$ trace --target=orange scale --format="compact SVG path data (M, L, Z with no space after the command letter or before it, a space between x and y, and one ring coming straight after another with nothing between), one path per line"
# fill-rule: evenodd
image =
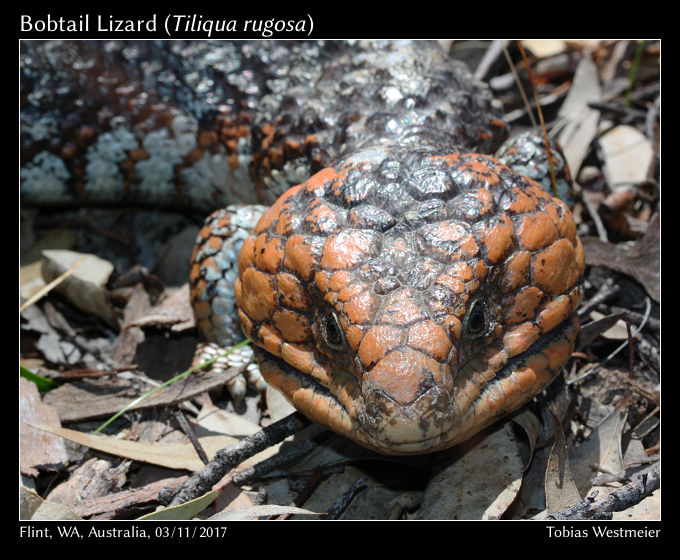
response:
M541 333L540 329L530 321L515 326L506 330L503 337L503 344L509 358L511 358L525 351L540 337Z
M459 167L462 172L470 176L473 180L483 182L490 186L496 185L500 181L498 174L491 170L485 162L477 159L478 155L476 154L472 154L476 157Z
M275 226L274 231L277 235L284 236L288 236L293 232L294 228L293 221L293 217L290 211L289 205L285 205L282 209Z
M314 277L314 281L316 285L320 292L324 293L328 292L330 285L330 274L325 271L317 271Z
M243 330L247 337L253 339L252 329L253 331L253 322L243 311L239 310L238 313L240 322ZM237 284L238 286L238 281Z
M458 261L450 265L448 269L450 275L455 277L464 282L468 282L474 278L474 274L470 266L467 262L462 261Z
M354 268L372 255L375 249L375 235L361 230L349 230L336 233L329 236L324 246L320 265L324 268L333 270Z
M261 234L256 238L253 262L254 266L261 270L272 273L276 273L279 269L283 260L283 247L280 239L276 238L271 238L266 234Z
M374 316L377 305L376 298L369 292L367 291L360 294L356 297L348 302L344 303L342 310L344 314L351 323L355 325L365 324L371 322Z
M244 242L238 256L238 260L239 274L242 275L247 268L251 266L255 255L255 244L256 238L251 235Z
M268 322L263 322L257 330L257 338L261 343L262 347L268 352L281 358L283 341L281 335L274 325Z
M209 222L208 224L204 226L199 230L198 235L202 239L201 243L203 242L210 237L211 234L213 229L213 225Z
M197 282L201 275L201 267L199 263L195 262L195 254L192 258L193 263L190 270L189 280L192 285Z
M550 363L546 355L541 353L530 356L525 362L525 366L531 373L527 371L524 376L517 377L518 381L523 388L530 389L535 384L537 380L545 379L549 374Z
M397 292L393 292L385 297L378 322L382 324L406 325L405 324L425 319L423 312L420 306L416 304L410 291L408 290L402 290Z
M451 342L447 333L442 326L430 320L410 326L409 330L407 342L410 347L423 352L431 356L440 362L445 362L451 349Z
M565 237L575 244L576 236L576 225L571 213L568 209L567 205L562 201L558 199L553 199L554 204L547 205L545 209L546 213L550 216L561 237Z
M260 218L254 230L254 233L258 234L270 228L274 221L277 220L282 210L288 199L298 193L304 186L304 183L291 188L280 196L277 200Z
M312 395L310 406L310 412L316 422L326 426L329 425L331 402L329 398L315 391Z
M545 249L532 254L532 277L534 285L549 294L563 294L580 276L577 252L569 240L565 239L560 239Z
M360 344L364 335L364 329L357 325L349 325L345 330L346 339L352 350L356 352L360 346Z
M450 153L452 154L429 156L427 156L427 159L436 160L434 161L440 160L444 161L448 165L455 168L460 160L460 155L457 153Z
M281 271L276 277L277 283L278 296L280 304L301 311L308 311L310 308L310 302L306 290L295 276Z
M225 214L221 215L217 222L217 227L222 228L220 229L228 228L231 223L231 215L227 213L228 214Z
M501 271L501 278L500 285L503 292L506 293L511 292L522 286L527 285L530 281L530 270L531 254L527 251L517 251L503 265Z
M445 287L452 292L456 294L460 294L464 293L466 289L463 281L448 274L442 274L436 279L435 283L441 285Z
M336 271L330 275L330 281L327 287L333 291L338 292L344 288L351 286L351 274L347 271Z
M426 363L420 358L426 358L421 354L408 348L405 352L400 350L392 352L378 362L367 374L369 383L372 388L383 390L389 398L401 404L413 402L420 392L421 387L428 377L427 373L433 373L430 368L435 367L438 371L442 366L430 358L431 364Z
M275 311L272 318L273 322L277 329L281 332L283 339L289 342L306 342L312 339L309 321L305 315L296 312L285 308L280 308Z
M270 318L277 305L275 279L270 275L252 268L248 268L241 276L241 285L238 293L237 302L240 308L244 310L253 320L258 321L264 320Z
M513 214L522 214L534 211L538 208L538 202L535 196L517 187L513 187L509 192L511 200L504 209Z
M358 356L364 368L370 368L385 356L389 352L397 347L401 344L402 333L401 329L385 326L376 326L369 329L364 335L358 350Z
M443 328L449 333L450 337L454 344L459 340L461 334L462 328L462 322L460 318L454 315L449 315L443 318L442 323Z
M517 383L521 392L526 393L530 393L537 379L536 373L533 368L529 367L524 367L513 370L513 377Z
M311 226L311 231L329 234L333 232L337 227L337 218L335 213L325 204L319 201L315 206L312 212L305 218L305 222Z
M541 211L529 214L522 217L517 228L517 232L521 245L526 249L532 251L544 248L554 242L559 236L557 229L549 215Z
M516 293L508 296L503 297L501 306L502 308L502 322L506 325L513 325L533 319L540 304L544 296L543 292L535 286L525 286Z
M572 343L567 339L563 339L553 343L545 349L544 353L548 361L550 370L554 371L563 364L570 358L573 348Z
M475 192L473 196L479 200L482 204L480 214L485 214L489 212L493 209L494 203L493 197L490 192L487 188L480 188Z
M317 364L314 357L314 352L311 345L283 342L281 345L280 356L284 361L299 371L309 374Z
M548 332L558 325L568 317L571 312L571 303L570 298L566 295L561 295L544 305L536 318L536 322L543 333Z
M343 288L338 292L337 297L338 301L343 302L349 301L363 292L369 289L365 284L359 283L351 284L344 288Z
M309 244L304 236L298 234L294 234L289 237L286 242L284 262L286 269L299 276L302 280L306 282L310 281L317 265L317 258L312 247Z
M193 305L194 314L196 318L201 319L210 316L212 313L212 307L210 301L196 301Z

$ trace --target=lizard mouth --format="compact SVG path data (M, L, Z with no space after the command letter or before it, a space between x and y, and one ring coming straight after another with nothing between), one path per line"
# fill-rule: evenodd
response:
M279 358L257 347L256 354L263 375L268 383L279 389L294 406L312 420L356 441L366 447L384 454L401 455L429 453L462 442L500 418L517 410L552 381L571 354L579 325L578 316L574 313L541 337L524 351L510 359L481 390L477 389L476 394L460 383L450 393L438 384L429 388L408 404L398 403L382 391L373 389L362 392L356 377L348 372L335 370L331 376L331 387L324 386L312 376L293 367ZM470 380L473 372L462 370L455 376Z

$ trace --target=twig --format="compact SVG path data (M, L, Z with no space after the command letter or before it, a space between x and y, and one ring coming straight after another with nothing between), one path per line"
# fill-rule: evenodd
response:
M53 379L62 380L68 380L94 378L117 375L119 373L126 372L138 369L138 364L129 364L129 365L103 370L98 370L89 368L85 369L76 369L57 372L53 377Z
M323 470L318 467L313 469L312 473L304 487L300 492L291 505L293 507L301 507L308 498L321 479ZM293 514L289 513L284 513L274 519L279 520L288 520Z
M515 66L513 63L507 48L504 44L503 51L507 63L511 70L518 90L522 99L533 128L538 127L533 113L532 108L522 84L519 75Z
M319 517L319 519L330 520L337 520L347 508L356 495L364 489L366 485L366 478L362 477L353 483L351 487L337 499L335 503L330 507L324 515Z
M185 417L181 410L178 410L173 414L183 432L188 437L197 453L203 464L207 464L209 460L208 456Z
M272 471L291 463L308 454L324 439L329 436L331 432L325 431L315 437L290 446L283 451L249 468L234 474L233 479L233 483L238 486L249 484Z
M308 424L307 420L300 414L296 412L284 418L229 447L220 450L208 464L200 471L191 476L191 477L174 496L170 504L172 506L181 504L201 496L207 492L231 470L246 459L292 435Z
M86 260L86 255L81 256L77 262L66 271L42 288L28 300L21 305L19 311L22 312L31 305L41 299L45 295L62 282L76 270Z
M634 481L621 488L616 490L601 500L595 501L595 495L591 495L581 502L563 509L547 517L549 519L563 520L574 519L612 519L612 512L625 510L635 505L651 494L660 487L660 472L656 466L644 473L639 474Z
M582 200L589 214L595 225L596 229L598 233L598 237L601 241L606 242L608 241L608 238L606 230L599 215L592 202L589 198L587 192L584 190L582 190Z
M598 305L606 301L610 298L619 293L621 289L619 285L613 284L613 281L607 279L600 287L595 295L587 302L579 308L578 313L579 315L584 316L591 310Z
M567 381L567 385L571 385L584 379L606 363L620 352L624 348L628 345L628 340L626 340L611 353L601 362L595 365L578 377ZM651 311L651 300L647 296L646 301L647 306L643 322L637 327L633 337L635 337L643 329Z

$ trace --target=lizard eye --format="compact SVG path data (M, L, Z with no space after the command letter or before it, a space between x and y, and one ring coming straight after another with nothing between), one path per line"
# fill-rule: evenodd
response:
M344 342L344 338L340 324L336 313L332 311L328 311L321 317L321 328L323 335L325 341L329 347L335 350L342 350Z
M486 335L489 330L490 317L487 306L484 300L480 299L476 299L471 305L465 320L464 328L469 337L474 339Z

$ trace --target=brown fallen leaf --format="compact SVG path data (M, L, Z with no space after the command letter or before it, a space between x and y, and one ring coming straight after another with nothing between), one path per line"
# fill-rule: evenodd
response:
M425 491L423 502L418 511L417 519L499 519L516 497L521 485L524 466L519 445L510 422L505 422L495 429L479 438L473 438L460 447L462 455L456 458L452 463L432 477Z
M643 237L635 242L616 244L606 242L594 237L581 237L586 257L586 264L593 266L602 266L630 276L639 282L655 301L660 302L660 218L658 212L650 221L647 231Z
M33 427L64 438L90 448L110 454L174 469L183 469L195 472L202 469L204 465L191 444L179 443L152 443L118 439L114 437L85 433L63 428L53 428L49 426L29 424ZM210 438L220 437L220 448L236 443L237 439L226 436L209 436L200 439L202 444L207 443ZM209 446L214 449L214 444ZM211 456L209 450L205 450Z
M44 402L56 408L63 423L76 422L88 419L111 416L132 403L148 391L148 387L143 389L129 380L117 378L113 379L89 379L65 384L49 392L44 398ZM193 398L202 393L223 386L228 380L242 372L242 368L229 368L223 372L203 371L195 372L183 379L164 387L148 397L137 402L128 410L139 410L172 405Z
M187 480L188 476L169 478L153 482L141 487L122 491L84 500L72 507L74 513L84 518L111 519L137 517L140 511L144 511L157 504L159 492L165 488L177 488Z
M545 479L546 513L550 515L555 512L580 502L581 497L572 477L567 450L566 440L560 424L556 419L555 441L548 459L546 468Z
M627 416L630 396L630 390L613 410L603 419L593 431L574 451L572 455L572 466L575 483L582 493L589 493L591 489L591 481L598 473L593 470L593 465L597 465L606 472L617 474L624 472L624 465L621 444L621 439Z
M51 433L90 448L114 455L173 469L183 469L195 472L200 470L205 466L198 456L193 446L188 443L153 443L118 439L114 437L80 432L64 428L53 428L49 426L30 424L34 428ZM238 438L225 435L199 437L201 445L211 460L219 450L238 442ZM278 452L281 444L277 444L266 449L239 464L235 471L240 471L246 469Z
M19 457L21 473L30 476L38 476L40 468L49 468L56 471L67 464L68 457L63 440L43 431L37 431L24 423L31 422L47 424L57 427L61 426L58 414L54 408L44 404L41 399L35 384L21 377L19 381L20 452Z

